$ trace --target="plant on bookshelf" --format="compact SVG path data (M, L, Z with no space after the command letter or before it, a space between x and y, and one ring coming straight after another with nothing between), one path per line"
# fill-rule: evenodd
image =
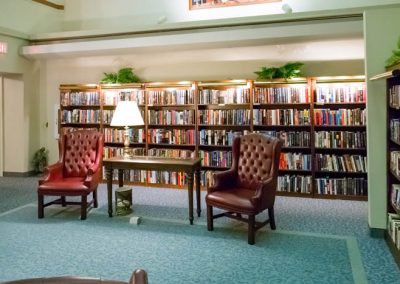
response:
M105 78L101 79L100 83L105 84L121 84L132 83L136 83L140 82L140 80L138 76L133 72L133 68L127 67L123 68L122 68L117 72L104 73L104 77Z
M305 63L298 62L294 62L292 63L288 63L280 67L261 67L260 71L253 72L258 75L257 79L261 80L266 79L266 80L277 79L289 79L302 76L301 75L301 73L300 69L304 64Z

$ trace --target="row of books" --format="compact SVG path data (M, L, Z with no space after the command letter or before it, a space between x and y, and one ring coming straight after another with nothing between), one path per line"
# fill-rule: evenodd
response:
M400 176L400 151L391 151L390 154L390 170L395 174L398 176Z
M118 147L113 147L105 146L103 149L103 158L109 158L118 156L122 156L124 152L124 148ZM145 154L145 148L129 148L129 153L135 156L144 156Z
M195 145L196 141L195 130L193 129L174 129L170 130L164 129L148 129L148 142L155 144L182 144Z
M389 103L390 107L395 108L399 108L400 106L400 85L393 85L389 90Z
M222 90L218 89L204 89L200 90L199 97L199 104L239 104L250 103L250 90L247 88L230 88Z
M198 110L199 120L199 124L204 125L250 125L250 110L242 109L230 109L226 110Z
M304 125L310 125L311 120L310 119L310 110L308 109L301 110L297 109L253 109L253 125L281 125L286 126L297 125L295 126Z
M146 179L148 183L156 183L167 184L172 185L183 186L187 184L187 180L186 175L184 172L177 172L157 171L147 171L147 174Z
M330 125L345 126L349 126L366 125L366 110L358 108L354 109L343 109L333 110L329 109L314 109L314 119L315 125Z
M110 143L123 143L124 141L124 130L122 130L114 128L105 128L103 129L104 137L104 141ZM128 128L130 144L131 143L145 143L146 139L145 130L143 129L134 129L130 128L129 130Z
M268 131L262 130L260 131L254 131L257 133L261 133L270 136L280 138L283 143L283 147L309 147L310 145L310 138L311 140L310 132L306 131Z
M329 195L335 195L368 196L368 184L367 179L363 178L316 178L315 181L316 187L316 191L318 194Z
M301 85L299 86L278 87L260 88L255 88L253 102L257 104L257 103L262 104L281 104L285 103L289 104L296 103L310 103L309 88L305 85Z
M250 132L246 130L242 131L223 130L205 129L201 129L199 132L199 144L202 145L223 146L228 146L232 145L234 137L244 135L249 133Z
M177 105L194 104L195 100L194 99L194 90L190 89L169 89L165 90L156 90L148 91L148 105Z
M285 175L281 176L278 176L277 191L282 192L300 193L311 194L312 188L312 177L310 176L294 175Z
M149 124L158 125L193 125L195 122L195 111L193 110L184 110L180 111L170 110L149 110L148 113L148 118Z
M77 106L83 106L90 105L88 106L100 105L100 97L98 92L61 92L60 97L60 102L62 106L74 105Z
M90 109L86 110L78 109L75 109L71 110L62 110L61 113L61 123L100 123L100 120L101 114L100 110L94 110Z
M391 119L390 122L390 137L391 139L400 143L400 119Z
M388 234L393 242L397 249L400 250L400 215L396 213L388 213L388 217L387 226Z
M122 90L103 90L103 94L104 104L107 105L112 105L116 106L119 101L136 101L138 105L144 105L145 101L144 90L138 89L126 89Z
M366 148L366 143L367 139L366 136L366 132L338 131L316 131L315 134L315 147L324 148L344 148L342 149L351 148Z
M201 171L200 174L200 182L201 186L208 187L209 187L215 184L214 177L215 171Z
M194 151L189 150L175 149L152 148L153 149L149 149L149 156L153 156L171 158L193 158L196 156L195 155Z
M232 151L208 151L200 150L199 152L199 156L202 160L202 166L217 167L229 168L232 164Z
M187 179L184 172L179 172L154 171L134 170L123 170L123 180L126 182L134 182L146 184L146 183L161 184L166 184L170 185L183 186L187 184ZM113 175L112 180L117 181L118 179L118 171L113 171ZM105 172L103 170L103 176L105 176Z
M400 211L400 184L392 184L391 193L391 203L394 208L398 211Z
M364 173L367 172L367 157L360 155L349 155L347 154L343 155L339 155L331 154L333 155L323 154L316 154L316 170L319 171L345 172L360 172Z
M141 183L145 184L147 180L147 171L143 170L130 170L126 169L124 170L123 171L123 181L126 182L132 182ZM113 171L112 181L118 181L118 171ZM106 173L103 166L103 170L102 175L104 177L106 177Z
M311 155L309 154L297 153L290 153L292 152L285 153L281 152L280 156L279 167L280 170L303 170L310 171L311 169Z
M352 84L345 85L343 84L339 86L337 85L330 85L318 86L316 89L316 102L319 103L362 103L366 102L366 93L365 84L361 83L350 83Z

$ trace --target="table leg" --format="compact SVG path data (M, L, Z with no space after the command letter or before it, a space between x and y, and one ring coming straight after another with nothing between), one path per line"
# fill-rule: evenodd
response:
M200 183L200 171L199 169L195 171L196 187L196 191L197 209L197 216L200 217L201 215L201 200Z
M113 208L112 207L112 181L113 169L111 168L107 168L109 169L106 169L107 189L108 207L108 211L109 217L112 217Z
M193 172L191 172L187 174L188 186L188 193L189 211L189 216L190 224L193 225L193 218L194 220L193 213Z
M123 187L123 181L124 183L123 178L123 169L118 169L118 181L119 187Z

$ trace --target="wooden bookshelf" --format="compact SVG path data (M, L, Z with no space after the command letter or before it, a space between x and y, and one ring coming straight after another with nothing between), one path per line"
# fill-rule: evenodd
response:
M314 91L313 119L314 155L314 195L319 198L333 198L355 200L367 200L368 193L367 182L367 176L366 145L367 141L366 130L366 94L364 78L350 77L335 78L326 77L324 78L315 78L312 83Z
M279 195L292 196L302 196L307 197L312 196L313 192L312 181L312 137L311 133L312 121L312 100L313 96L309 80L305 78L298 78L294 80L287 80L255 81L253 84L253 130L259 132L278 137L284 141L280 159L278 182L277 190Z
M197 147L196 133L197 129L196 120L197 111L196 107L197 103L196 98L196 86L194 82L188 81L182 82L159 82L147 83L144 88L146 93L146 112L147 120L146 127L148 156L172 157L174 158L185 157L196 157ZM147 171L147 184L153 186L160 184L164 186L176 188L183 188L187 182L186 175L182 172L173 172Z
M386 85L387 117L387 191L387 206L388 210L387 229L385 234L385 238L389 248L398 266L400 267L400 102L400 72L396 69L372 77L371 80L375 80L386 79Z
M61 127L71 129L90 127L101 130L105 136L105 157L119 155L123 146L122 129L114 128L109 125L118 100L136 100L143 114L145 125L142 129L132 129L130 147L136 155L148 155L172 157L198 156L203 159L201 181L203 188L212 182L214 172L231 168L231 147L234 136L255 131L279 137L284 141L279 174L278 194L288 196L366 200L367 194L366 184L367 178L365 159L366 155L365 100L365 85L362 78L298 78L290 80L276 80L264 81L242 80L165 82L154 82L138 84L108 85L60 85L61 111L78 110L99 110L99 122L82 123L76 122L63 123ZM178 173L165 173L137 171L124 173L124 180L133 184L180 188L185 188L185 176ZM77 105L64 103L66 91L97 92L100 103ZM343 123L331 122L328 116L341 117L346 114L349 118ZM352 92L359 92L357 98L349 92L342 91L351 87ZM330 164L321 166L322 160L329 160ZM350 168L342 168L347 163ZM333 96L335 92L342 95ZM353 189L345 191L344 187ZM324 192L321 187L329 190Z

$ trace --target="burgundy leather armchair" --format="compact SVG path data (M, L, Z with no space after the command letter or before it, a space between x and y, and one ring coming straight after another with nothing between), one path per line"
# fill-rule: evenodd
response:
M206 196L207 212L207 226L209 231L213 231L213 220L220 217L225 216L248 223L248 243L252 245L255 243L255 232L263 226L269 223L272 230L276 229L274 217L274 204L276 192L280 153L281 149L281 141L277 138L266 136L262 134L254 133L234 138L232 149L232 166L229 170L215 174L215 185L208 187ZM268 209L268 216L270 218L263 222L256 222L255 216L266 209ZM213 207L221 208L225 211L219 214L213 215ZM248 215L248 218L242 217L242 215Z
M38 195L38 218L44 218L44 207L54 204L60 204L65 207L68 204L74 204L81 205L81 219L85 220L87 215L87 211L92 205L96 208L98 206L97 197L97 188L101 178L101 168L103 152L103 135L97 131L91 130L79 130L63 134L59 140L59 161L56 163L46 168L44 178L39 180ZM60 198L44 204L44 196L59 196ZM81 201L67 201L65 196L81 196ZM93 192L93 199L88 203L87 196Z
M146 271L141 269L138 269L133 272L129 282L116 281L112 280L104 280L100 278L79 277L75 276L52 277L46 278L36 278L17 280L5 282L1 284L148 284L148 279Z

